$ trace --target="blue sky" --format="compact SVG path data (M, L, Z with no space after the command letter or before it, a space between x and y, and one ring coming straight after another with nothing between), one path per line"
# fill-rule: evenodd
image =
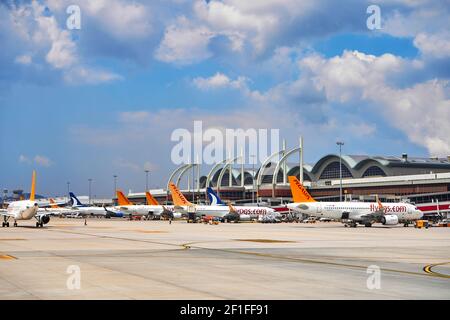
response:
M32 168L38 169L39 194L60 195L66 192L66 182L70 180L72 190L80 194L87 194L88 178L94 178L93 193L99 197L112 195L113 175L117 173L120 189L141 191L145 185L144 168L150 169L150 187L161 187L174 167L170 155L175 143L170 140L171 133L178 128L193 129L193 120L201 120L207 128L278 129L290 147L295 146L301 134L305 139L305 160L311 164L324 155L336 152L335 139L345 140L344 152L349 154L398 155L404 152L416 156L445 156L450 154L450 109L449 90L450 60L449 5L444 1L345 1L337 6L335 1L297 1L293 0L248 2L234 0L212 1L62 1L5 1L0 3L0 155L0 189L28 188ZM66 8L72 4L79 5L81 12L81 30L68 30ZM376 3L381 9L381 30L368 30L366 8Z

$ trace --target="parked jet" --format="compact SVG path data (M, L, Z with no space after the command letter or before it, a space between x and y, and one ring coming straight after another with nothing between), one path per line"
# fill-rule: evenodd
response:
M165 206L161 206L165 209L161 215L162 217L167 218L177 219L182 218L182 214L178 212L174 212L174 206L167 205ZM160 206L159 202L152 196L150 192L147 191L146 194L147 205Z
M356 227L358 223L367 227L371 227L373 223L381 223L384 225L396 225L402 222L406 227L412 221L420 219L423 214L417 207L409 203L382 203L377 199L377 203L363 202L318 202L312 197L295 176L289 176L289 180L294 202L287 205L287 207L295 211L321 218L327 218L344 221L349 221L350 227Z
M38 213L42 212L46 212L50 215L70 215L79 213L80 211L76 209L66 208L67 207L62 207L55 202L54 199L50 198L49 201L49 207L41 208L38 209Z
M180 218L182 214L173 214L173 206L165 206L159 205L157 201L147 192L146 196L147 200L147 205L137 205L133 203L124 195L122 191L118 190L117 192L118 204L120 206L114 207L119 210L120 210L130 217L135 216L144 216L150 219L160 218L161 216L171 218ZM149 204L149 202L152 203L154 204Z
M36 227L43 227L43 225L48 223L50 220L49 214L46 212L38 212L39 208L38 204L35 200L36 177L36 173L34 170L32 174L32 179L30 196L29 200L23 200L11 202L8 206L6 210L0 212L0 214L4 220L1 227L9 227L9 219L13 218L15 227L18 225L16 221L23 220L29 220L33 218L37 219Z
M240 206L232 205L233 212L238 213L240 221L247 221L255 219L255 220L262 216L270 214L275 219L281 219L281 214L277 212L273 209L268 207L258 206ZM226 206L226 205L214 191L212 188L208 187L207 190L207 194L211 205Z
M72 209L76 209L80 215L85 216L103 216L108 218L113 217L123 217L124 214L121 211L111 207L104 207L106 206L101 207L88 205L81 203L79 199L71 192L69 193L71 201Z
M189 215L189 213L194 213L198 217L205 216L209 216L222 218L228 220L232 220L236 218L236 214L230 211L229 207L221 205L199 205L193 204L187 200L177 187L172 181L169 185L175 207L174 208L174 212L179 212L185 215Z

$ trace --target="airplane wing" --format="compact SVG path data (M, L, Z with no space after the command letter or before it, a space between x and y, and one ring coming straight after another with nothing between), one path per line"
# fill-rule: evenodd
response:
M363 214L359 216L360 218L370 220L368 219L375 220L380 220L380 218L384 215L384 211L381 211L379 210L369 214Z
M53 210L49 208L42 209L40 208L37 213L36 216L40 217L41 216L47 215L51 216L68 215L72 214L79 213L79 210L61 210L55 209Z
M378 205L378 209L375 211L369 214L364 214L359 216L360 218L365 219L377 220L377 221L381 220L381 217L385 215L385 209L382 204L378 197L379 196L376 196Z
M4 216L11 217L15 216L15 215L14 211L10 212L6 211L8 210L3 209L1 210L0 211L0 216Z
M186 211L182 206L174 206L174 212L185 213L183 214L187 213L187 209Z

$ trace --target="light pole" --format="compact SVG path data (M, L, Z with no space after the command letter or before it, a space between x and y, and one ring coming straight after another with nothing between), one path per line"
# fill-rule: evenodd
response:
M254 179L255 177L255 160L254 160L256 156L254 155L250 155L250 156L252 159L252 204L254 203L254 199L255 183Z
M340 200L342 203L342 147L344 144L345 143L341 141L337 141L336 143L339 147L339 162L340 166L339 170L340 174Z
M148 180L149 170L145 170L146 176L146 187L145 191L147 192L149 189L148 184Z
M89 204L91 204L91 187L92 179L90 178L88 179L89 183Z
M114 181L114 190L113 195L114 197L117 190L117 177L118 177L117 175L113 175Z

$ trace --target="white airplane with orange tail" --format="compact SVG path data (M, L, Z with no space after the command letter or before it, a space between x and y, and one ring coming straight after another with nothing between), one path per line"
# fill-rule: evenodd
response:
M2 227L9 227L9 219L13 219L15 228L17 225L17 221L22 220L30 220L33 218L37 219L36 227L42 227L50 221L50 215L46 212L38 212L39 208L38 204L35 200L36 178L36 172L33 170L30 196L29 200L23 200L11 202L8 206L6 210L0 212L0 214L3 218Z
M239 220L239 214L235 212L232 206L214 205L199 205L189 202L173 182L170 182L169 187L172 197L174 205L174 212L178 212L184 215L188 215L190 213L195 213L195 216L199 217L204 216L209 216L216 217L229 220Z
M159 204L149 192L146 192L147 205L137 205L133 203L124 195L122 191L117 190L118 205L114 208L121 211L126 215L131 217L134 216L144 216L150 219L161 218L159 217L176 218L181 218L181 213L173 213L173 206L164 206Z
M301 213L320 218L326 218L343 221L348 221L350 226L356 227L358 223L367 227L371 227L373 223L381 223L384 225L396 225L402 222L406 227L412 221L420 219L423 214L417 207L410 203L381 203L377 198L377 203L363 202L317 202L308 192L295 176L289 176L289 180L294 202L287 205L288 208Z

